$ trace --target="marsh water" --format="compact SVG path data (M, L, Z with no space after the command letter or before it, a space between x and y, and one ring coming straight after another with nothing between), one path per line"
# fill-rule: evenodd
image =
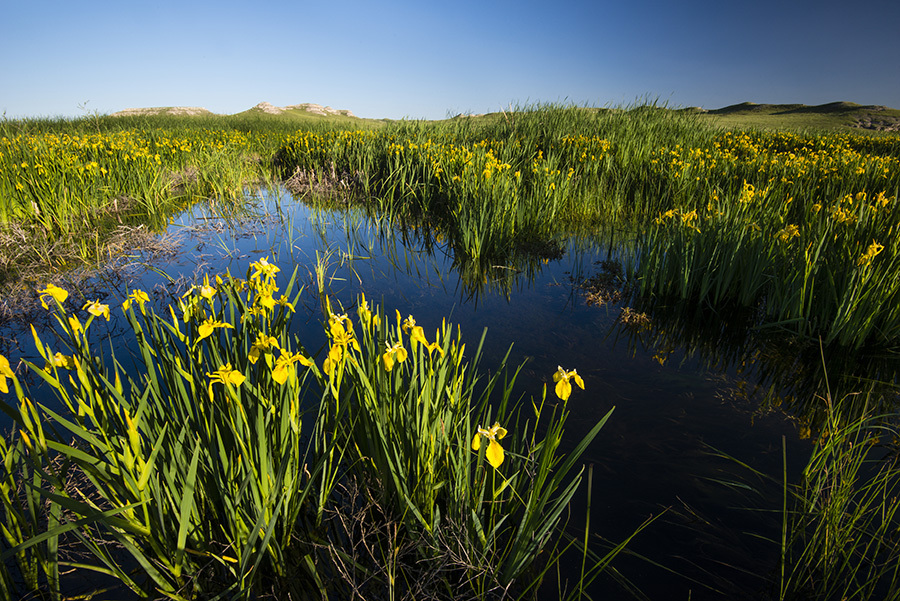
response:
M297 334L311 352L325 343L312 273L318 258L326 258L329 292L349 310L360 292L391 314L411 315L430 333L445 319L459 326L473 347L487 328L482 368L492 369L509 352L510 365L525 364L516 384L525 404L538 398L558 366L578 370L586 385L571 396L566 445L572 446L613 407L612 417L583 457L592 472L590 535L595 545L619 543L650 517L657 518L628 545L631 552L616 563L619 572L650 599L761 598L777 565L782 473L795 480L809 455L810 443L803 437L816 418L823 359L817 346L778 333L747 330L740 311L723 313L677 303L629 301L627 294L615 302L591 302L581 283L610 272L609 266L622 259L626 248L604 236L564 239L555 253L520 254L502 261L468 265L443 244L439 233L377 222L362 212L341 208L313 208L289 196L260 193L252 198L252 216L227 220L196 208L174 219L167 233L179 241L176 252L152 257L140 254L88 285L85 298L109 303L114 313L106 333L116 345L118 327L125 324L116 302L136 287L166 302L207 273L245 274L250 263L264 256L279 266L285 279L297 268L299 282L308 286L295 319ZM876 364L828 365L829 377L836 382L875 372L879 381L895 380L895 361L889 356ZM7 356L30 356L34 349L28 330L11 323L4 331ZM588 492L583 484L567 522L571 533L583 537ZM594 583L595 596L624 597L623 586L607 576ZM627 325L619 316L626 305L649 316L649 325ZM773 477L772 483L755 476L748 467Z

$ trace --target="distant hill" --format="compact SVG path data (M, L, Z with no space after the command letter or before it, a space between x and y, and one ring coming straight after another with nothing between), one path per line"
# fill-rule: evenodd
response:
M337 109L313 103L306 103L281 107L277 107L267 102L261 102L250 109L235 114L239 115L256 114L280 115L285 114L299 116L306 116L310 115L355 118L357 117L349 110ZM184 116L215 116L216 114L204 108L198 107L151 107L147 108L129 108L111 114L112 117L171 115Z
M900 132L900 110L878 105L861 105L850 102L833 102L820 105L788 104L762 104L744 102L718 109L708 110L697 107L688 107L681 110L699 113L712 124L728 128L797 129L845 130L849 128L883 132ZM278 107L266 102L261 102L251 108L233 115L218 115L199 107L160 107L127 109L113 113L111 117L136 116L160 116L169 115L182 116L275 118L299 122L318 122L324 120L340 126L365 127L379 124L389 120L360 119L347 109L337 109L313 103L307 103ZM491 119L500 115L491 113L487 115L459 115L455 118Z
M889 132L900 132L900 110L878 105L861 105L850 102L833 102L820 105L788 104L758 104L750 102L745 102L718 109L705 111L705 115L715 116L722 124L740 126L781 127L787 126L800 127L824 127L829 128L846 127Z

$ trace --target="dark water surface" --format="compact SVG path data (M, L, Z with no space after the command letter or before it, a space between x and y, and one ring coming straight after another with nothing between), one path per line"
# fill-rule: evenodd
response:
M181 216L169 227L182 241L176 254L155 259L150 270L137 259L133 266L96 283L96 294L120 316L116 303L134 287L154 292L165 303L204 273L245 274L250 263L266 256L281 268L284 283L296 265L308 291L295 319L297 331L308 350L316 350L324 341L317 298L310 280L317 256L329 256L332 294L350 309L360 291L392 315L396 308L432 333L444 319L460 325L465 339L474 347L487 327L482 368L498 364L511 345L510 365L526 363L518 383L525 400L539 396L558 366L579 371L586 389L573 392L567 444L572 446L614 406L614 414L583 458L593 467L590 536L620 542L651 516L661 516L635 539L629 548L652 562L628 556L614 565L651 599L720 599L761 598L777 562L780 516L749 508L779 509L780 487L754 478L734 461L715 455L716 450L780 479L785 448L789 478L796 478L809 455L809 444L799 438L797 424L778 412L764 412L739 341L730 348L735 357L702 356L695 341L679 344L671 323L635 334L617 323L621 305L589 306L576 284L599 270L598 263L608 258L606 245L570 239L562 258L519 265L490 265L477 279L436 237L411 231L385 238L392 230L353 213L316 211L286 196L280 201L265 195L256 199L264 219L231 224L197 211ZM29 333L6 327L7 350L12 361L34 349ZM581 486L569 523L572 533L582 537L587 489ZM622 588L603 577L591 589L594 598L624 598ZM766 493L765 497L726 483L749 483ZM124 318L109 322L113 339Z

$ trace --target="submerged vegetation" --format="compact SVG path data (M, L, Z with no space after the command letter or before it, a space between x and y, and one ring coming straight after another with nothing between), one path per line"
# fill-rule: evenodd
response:
M883 400L798 411L808 374L799 360L770 362L766 357L820 338L833 355L863 349L894 352L900 341L900 136L855 133L728 131L717 129L696 113L648 106L602 111L552 106L432 123L368 123L366 130L327 125L298 131L290 121L259 118L98 118L67 122L3 122L0 126L0 278L30 278L33 293L56 319L53 331L32 331L42 362L26 366L59 403L33 397L13 362L0 355L0 389L17 399L1 406L17 426L2 442L2 591L10 596L28 591L58 597L67 571L93 570L137 595L176 598L287 596L458 598L529 597L574 552L582 566L576 597L622 547L602 557L564 531L567 508L583 479L578 459L610 415L603 417L577 445L562 445L568 397L592 384L567 365L546 376L553 387L522 401L512 396L518 370L479 365L481 351L445 322L433 332L360 296L347 311L329 293L324 262L311 286L322 315L322 339L301 341L290 329L301 288L296 270L279 292L279 265L256 260L242 279L221 272L161 307L140 289L121 299L128 357L94 336L112 310L98 300L81 305L49 280L66 265L104 260L121 229L139 223L160 231L175 212L206 198L224 215L240 211L247 185L283 185L312 204L359 207L387 231L449 252L467 290L473 295L490 280L503 283L559 257L567 239L578 234L610 245L592 302L630 301L619 322L632 343L657 346L660 364L677 344L703 355L708 342L680 331L687 305L721 339L735 362L770 378L766 406L796 411L802 435L819 441L799 489L785 488L782 564L777 598L866 598L897 590L896 469L895 461L865 471L876 431L892 433L897 409ZM708 315L741 315L737 333ZM780 343L749 344L750 331L771 333ZM76 541L84 558L63 557L59 545Z

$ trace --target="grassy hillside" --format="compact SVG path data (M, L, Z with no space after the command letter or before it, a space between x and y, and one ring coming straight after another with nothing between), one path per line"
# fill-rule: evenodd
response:
M679 112L698 113L702 122L728 129L752 129L802 131L807 130L896 133L900 131L900 110L878 105L861 105L850 102L835 102L819 105L789 104L761 104L745 102L717 109L709 110L693 107L672 110ZM109 116L118 121L154 122L159 120L172 121L190 120L222 124L240 128L279 129L283 127L342 129L368 129L390 123L390 119L374 119L357 117L347 110L338 110L311 103L279 107L263 102L247 110L231 115L218 115L199 107L161 107L123 110ZM491 126L514 117L520 110L471 116L461 115L443 121L467 121L473 126ZM585 108L591 112L621 111L623 108Z
M743 103L704 112L703 118L713 124L732 129L746 128L763 129L808 129L843 130L852 129L860 132L871 131L900 131L900 110L874 105L860 105L849 102L836 102L812 106L800 104L759 104L745 102Z
M345 128L349 129L374 127L384 123L388 120L362 118L356 117L350 110L336 109L311 103L280 107L276 107L266 102L262 102L250 109L229 115L219 115L199 107L162 107L127 109L108 115L117 120L137 120L152 121L162 119L168 121L175 119L203 120L212 123L217 122L232 125L239 124L243 127L257 125L261 126L265 129L282 126L305 128L312 127Z
M859 133L900 133L900 110L878 105L861 105L849 102L836 102L813 106L801 104L760 104L745 102L719 109L707 110L697 107L670 109L674 112L698 115L700 122L726 129L746 129L792 131L813 131ZM473 126L492 126L502 122L516 119L521 109L507 113L501 112L472 116L460 115L446 121L467 121ZM635 107L613 108L598 108L586 107L585 111L594 113L621 112Z

